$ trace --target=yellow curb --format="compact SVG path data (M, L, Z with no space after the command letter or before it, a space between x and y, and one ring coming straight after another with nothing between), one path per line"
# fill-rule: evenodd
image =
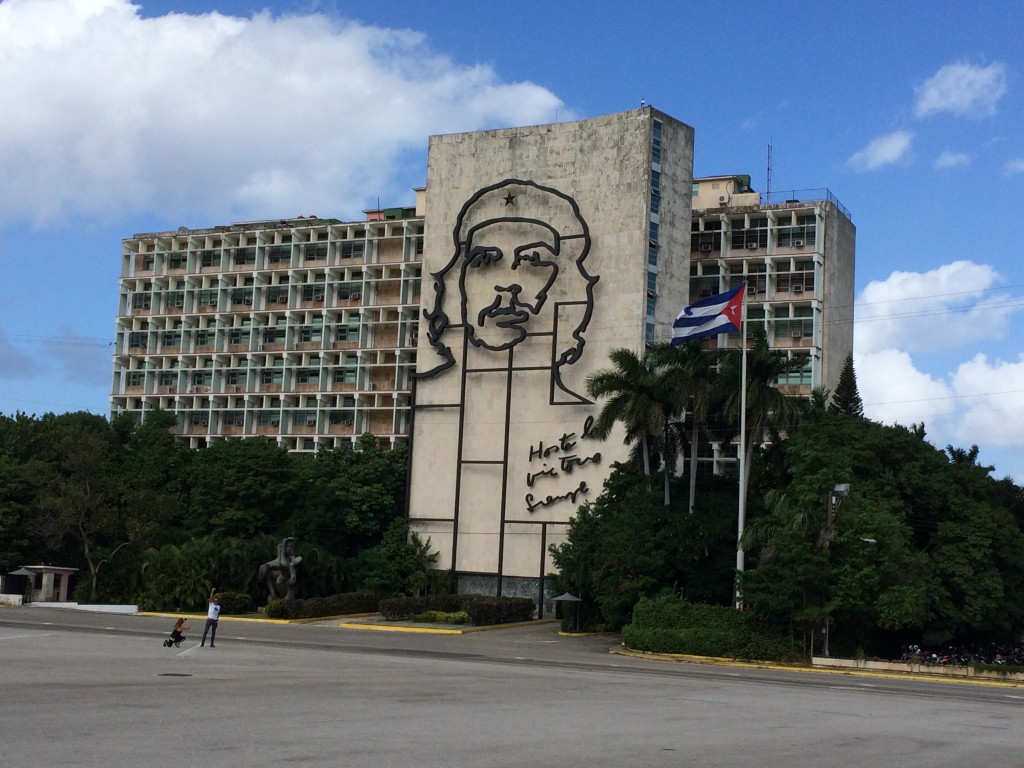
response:
M767 669L782 671L840 675L886 679L912 679L918 681L955 683L1010 688L1019 688L1022 684L1018 682L921 674L908 672L891 672L851 669L825 668L767 662L750 662L720 657L708 657L680 654L656 653L638 651L621 646L611 648L610 653L659 661L714 666Z
M279 624L300 624L331 621L348 618L355 618L375 615L373 612L364 614L355 614L328 616L312 618L292 619L279 619L256 617L221 616L219 620L234 622L249 622ZM202 614L151 612L138 612L137 615L154 617L183 618L202 620L207 618L206 614Z
M471 626L456 628L432 627L402 625L392 624L379 624L352 622L343 622L337 625L341 628L358 629L366 629L382 631L411 632L434 634L453 634L457 635L520 627L531 626L542 623L547 624L554 623L558 620L541 620L497 625Z

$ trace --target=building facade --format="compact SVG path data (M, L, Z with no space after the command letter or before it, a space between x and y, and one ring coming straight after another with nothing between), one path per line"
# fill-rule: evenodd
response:
M254 436L270 437L293 452L348 447L367 431L388 445L408 437L410 413L410 375L414 369L424 231L423 192L419 190L417 207L366 212L366 221L350 222L312 217L140 234L123 241L113 377L112 414L132 413L141 419L146 410L160 408L177 414L179 435L193 448L226 438Z
M696 179L694 183L688 304L746 282L746 310L748 338L759 328L765 331L770 347L803 361L803 366L777 385L786 394L807 398L814 388L835 389L846 356L852 352L855 261L855 229L848 212L827 189L789 191L771 194L767 200L751 189L748 176L717 176ZM739 333L710 337L703 342L707 347L739 347Z
M585 391L588 376L609 365L609 352L622 347L641 353L685 304L688 275L693 129L651 108L577 122L433 137L429 146L424 274L423 313L417 358L409 511L411 529L430 539L440 556L438 567L454 571L460 591L543 596L543 578L552 568L547 547L564 539L566 525L580 504L597 498L613 462L627 458L621 433L603 442L593 439L588 428L600 410Z

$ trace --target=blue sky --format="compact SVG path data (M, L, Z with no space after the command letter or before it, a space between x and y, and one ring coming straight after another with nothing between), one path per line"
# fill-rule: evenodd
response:
M769 142L773 148L773 190L828 187L851 212L857 230L855 361L867 415L883 422L923 423L935 445L981 446L981 460L1024 482L1024 279L1017 272L1024 250L1018 217L1024 209L1024 68L1017 57L1024 7L1011 1L969 7L955 2L825 3L516 2L154 2L135 6L124 0L3 0L0 4L0 263L6 277L0 293L0 412L108 411L121 239L138 232L308 214L355 220L367 206L412 204L412 187L424 184L426 143L430 134L585 118L638 107L642 100L695 127L695 174L748 173L763 192Z

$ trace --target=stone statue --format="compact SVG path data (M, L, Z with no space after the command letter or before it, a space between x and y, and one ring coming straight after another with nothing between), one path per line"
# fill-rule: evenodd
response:
M268 593L268 600L279 599L294 599L296 595L297 565L302 562L302 558L295 555L295 537L287 537L282 540L278 546L276 559L266 562L260 566L258 574L259 579L265 582Z

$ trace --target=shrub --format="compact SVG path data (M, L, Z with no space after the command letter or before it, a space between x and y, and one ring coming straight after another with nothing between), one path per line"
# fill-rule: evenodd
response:
M422 623L439 623L460 625L468 622L469 617L466 611L447 612L430 610L413 617L413 620Z
M633 622L622 629L622 640L627 647L642 651L686 654L756 660L792 661L800 656L791 642L767 629L752 616L729 607L690 603L679 597L668 595L652 599L642 599L633 610Z
M293 620L298 619L305 619L373 612L377 610L378 598L370 593L363 592L341 594L323 598L297 599L290 600L276 599L269 601L263 612L268 618Z
M416 597L399 597L380 600L379 609L383 617L387 620L408 620L427 611L454 612L462 610L468 611L468 607L478 596L454 595L428 595Z
M253 611L253 602L251 597L248 593L232 592L219 593L221 608L221 612L226 615L236 615L250 613Z
M469 604L467 611L473 624L480 626L519 622L532 620L536 604L530 598L512 597L480 597Z

